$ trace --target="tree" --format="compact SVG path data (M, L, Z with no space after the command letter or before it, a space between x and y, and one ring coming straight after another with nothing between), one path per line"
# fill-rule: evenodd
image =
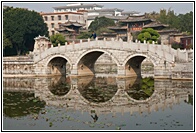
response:
M92 31L96 31L98 35L100 33L99 30L102 30L102 32L104 27L106 31L106 27L111 26L115 26L115 24L113 20L105 17L104 16L102 17L96 17L94 21L90 24L89 29Z
M10 48L12 48L12 44L10 40L8 39L10 38L6 38L6 36L3 32L3 49Z
M150 43L152 43L152 41L156 42L159 38L160 36L157 31L152 29L153 28L146 28L148 29L143 29L139 35L138 36L138 40L140 40L143 44L144 40L145 40Z
M193 13L191 10L191 12L184 14L186 15L180 14L178 15L179 23L178 28L181 30L179 31L186 32L190 32L192 35L193 31Z
M64 36L61 34L57 34L50 36L50 40L54 46L58 46L59 42L61 44L59 45L64 45L66 41Z
M24 54L29 50L33 50L34 42L34 38L39 35L44 35L48 36L48 30L47 26L44 22L43 18L40 15L40 14L34 11L30 11L25 9L17 8L12 8L8 10L6 10L3 14L3 32L5 36L11 43L13 47L17 52L16 54L21 55L19 54ZM7 45L5 44L3 43L3 45Z
M78 37L77 35L77 39L86 39L91 38L89 37L93 34L90 32L82 32Z

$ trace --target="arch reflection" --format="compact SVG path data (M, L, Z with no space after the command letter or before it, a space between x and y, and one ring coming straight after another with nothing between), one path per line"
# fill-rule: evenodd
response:
M59 96L63 96L65 95L70 91L71 87L70 77L61 76L57 76L55 77L47 79L49 80L49 84L48 88L52 94Z
M80 93L87 101L95 103L103 103L110 100L114 96L118 89L115 77L108 77L110 78L102 77L93 77L91 81L85 86L84 85L82 82L80 86L79 84L78 89Z
M154 92L154 81L153 77L148 77L144 78L139 78L135 79L135 82L134 83L132 82L126 86L126 91L128 95L132 98L136 100L145 100L151 97Z

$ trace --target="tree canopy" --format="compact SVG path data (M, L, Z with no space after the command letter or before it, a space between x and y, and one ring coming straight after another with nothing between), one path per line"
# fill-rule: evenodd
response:
M50 36L50 40L54 46L58 46L58 44L63 45L65 45L66 39L65 41L65 37L61 34L57 34Z
M30 11L25 9L17 8L8 8L10 9L5 9L3 13L3 36L4 40L3 44L4 52L10 50L8 49L12 47L16 52L15 55L18 54L18 55L23 54L30 50L33 50L34 44L34 38L39 35L44 35L48 36L48 29L46 24L45 24L43 19L40 14L34 11ZM11 54L7 52L3 54L6 56Z
M159 13L154 12L150 13L146 13L146 16L155 20L161 23L169 25L168 29L169 28L174 28L180 30L182 32L187 32L191 34L193 33L193 13L192 11L188 13L184 14L180 14L178 15L174 13L174 10L169 9L168 11L165 9L161 9Z
M143 29L139 35L138 36L138 40L140 40L143 44L144 40L145 40L150 43L152 43L152 41L156 42L159 38L160 36L157 31L152 29L153 28L146 28L148 29Z
M107 27L110 26L115 26L115 24L113 20L105 17L104 16L102 17L96 17L94 21L90 24L89 28L91 31L95 31L98 35L100 32L106 31L104 30L108 30Z

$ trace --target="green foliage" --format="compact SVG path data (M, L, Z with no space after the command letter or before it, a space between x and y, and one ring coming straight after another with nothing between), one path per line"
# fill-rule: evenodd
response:
M81 33L78 37L77 35L77 39L86 39L90 38L90 37L92 33L90 32L85 32Z
M99 35L104 32L110 33L114 32L114 31L107 29L109 28L103 27L99 27L101 28L97 29L96 34Z
M145 13L146 17L153 19L163 24L167 24L169 26L168 29L174 28L172 29L177 29L182 32L187 32L191 34L193 33L193 13L192 11L188 13L184 14L180 14L178 15L174 13L174 10L169 9L168 11L165 9L161 9L159 13L154 12L150 13Z
M86 39L91 38L89 37L93 34L91 33L94 32L97 34L98 37L101 33L106 32L114 32L110 30L106 27L111 26L115 26L115 24L113 20L105 17L96 17L94 21L90 24L89 28L90 32L84 32L80 34L77 38L78 39Z
M66 39L65 41L65 37L61 34L56 34L51 36L50 35L50 40L54 46L58 46L59 42L60 44L61 45L65 45Z
M146 95L151 96L153 94L154 90L154 79L151 77L146 77L148 78L143 78L142 80L142 84L141 88L143 91L144 92L146 93L144 94L148 94Z
M10 40L9 41L9 37L8 39L4 33L3 34L3 49L8 48L6 47L11 48L12 48L12 44Z
M143 44L144 40L145 40L150 43L152 43L152 41L156 41L155 42L159 39L160 36L157 31L152 29L153 28L146 28L148 29L143 29L139 35L138 36L138 40L140 40Z
M182 32L189 32L191 35L193 32L193 13L192 11L190 12L189 13L176 15L174 12L174 10L169 9L167 12L166 9L161 9L159 13L151 12L153 13L147 13L146 16L152 19L154 19L159 22L163 24L167 24L169 27L167 28L173 28L178 29Z
M176 49L181 48L179 49L183 49L183 45L179 43L173 43L172 46L172 48Z
M191 12L184 14L186 15L180 14L178 16L179 22L178 29L180 29L180 31L185 32L190 32L192 35L193 31L193 13L191 10Z
M24 54L29 50L33 50L34 44L34 38L39 35L44 35L48 36L48 30L47 26L44 22L43 18L41 17L39 13L36 12L18 8L12 8L10 9L5 9L3 16L3 32L5 36L5 38L9 39L14 49L16 49L18 55L23 54ZM4 46L5 48L7 47L5 46ZM8 44L3 44L6 45Z
M113 20L105 17L104 16L102 17L96 17L94 21L90 24L89 29L92 31L96 31L96 33L99 29L100 31L100 28L105 28L109 26L115 26L115 24Z

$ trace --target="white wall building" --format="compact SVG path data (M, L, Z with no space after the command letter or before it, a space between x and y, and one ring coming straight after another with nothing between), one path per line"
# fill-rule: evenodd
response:
M59 28L59 24L61 24L65 23L69 21L73 22L77 22L83 25L86 25L83 27L86 27L87 21L87 14L84 10L84 12L63 12L47 13L40 13L40 14L43 18L45 23L46 23L48 27L49 35L53 35L57 33L58 33L55 29L55 28Z

